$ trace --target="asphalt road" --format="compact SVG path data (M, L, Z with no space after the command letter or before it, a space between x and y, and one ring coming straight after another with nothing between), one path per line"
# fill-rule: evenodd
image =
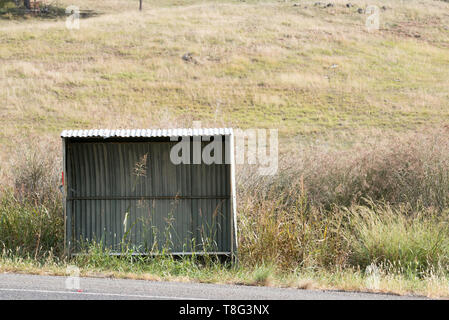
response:
M124 300L133 299L168 300L176 299L199 300L263 300L267 299L282 300L391 300L414 299L425 299L422 297L402 296L379 294L313 290L307 290L280 288L246 286L169 282L162 282L139 280L113 279L103 278L80 278L80 290L66 289L66 283L67 277L14 274L0 274L0 299L15 300L44 300L48 299L65 300Z

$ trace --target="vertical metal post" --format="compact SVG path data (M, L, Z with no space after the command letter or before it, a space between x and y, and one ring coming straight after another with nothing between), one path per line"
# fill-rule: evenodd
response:
M63 206L64 228L64 252L67 257L70 253L70 249L69 244L70 236L71 224L69 220L70 219L67 214L67 173L67 167L66 140L65 138L62 138L63 163L62 164L62 177L61 177L63 185L62 186L62 194Z
M232 257L234 262L237 262L238 245L237 230L237 214L236 203L237 205L236 198L236 189L235 166L235 160L234 139L234 135L232 131L229 137L229 143L230 163L231 185L231 206L232 210L231 214L232 216L232 230L233 234L231 236L233 245L232 246Z

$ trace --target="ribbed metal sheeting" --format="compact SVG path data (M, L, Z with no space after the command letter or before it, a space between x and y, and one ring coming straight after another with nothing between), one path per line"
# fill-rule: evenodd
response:
M115 252L120 252L123 243L132 246L137 252L146 253L165 250L172 252L231 252L232 218L230 179L230 165L225 163L223 156L223 164L173 164L169 157L171 148L176 142L70 142L70 138L66 143L67 198L66 203L66 239L70 252L79 251L81 242L94 240L103 244Z
M61 134L61 138L90 138L95 137L102 138L121 137L119 138L136 137L170 137L193 136L207 136L230 135L233 133L232 128L179 128L175 129L102 129L80 130L64 130Z

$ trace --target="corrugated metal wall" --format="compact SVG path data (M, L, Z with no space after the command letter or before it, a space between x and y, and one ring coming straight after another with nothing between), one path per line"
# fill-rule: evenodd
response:
M81 241L101 240L105 246L119 252L123 241L143 253L157 250L168 249L172 252L212 252L231 252L232 218L230 179L230 165L225 163L223 155L223 164L186 164L174 165L170 160L170 149L176 142L74 142L67 140L66 145L67 199L66 210L67 241L72 252L79 250ZM208 248L202 247L207 240ZM125 228L125 216L128 216Z

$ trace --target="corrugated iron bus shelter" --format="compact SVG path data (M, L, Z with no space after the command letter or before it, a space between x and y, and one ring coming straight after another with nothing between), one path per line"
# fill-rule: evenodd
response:
M66 130L62 132L63 150L64 203L66 252L70 255L78 252L84 242L96 241L101 243L115 254L120 254L124 245L131 246L137 254L152 254L163 252L175 254L213 254L234 255L237 248L234 142L232 129L214 129L125 130ZM193 160L199 145L202 151L208 144L212 141L222 141L221 157L223 161L210 164ZM182 138L190 145L190 163L174 164L170 157L171 150Z

